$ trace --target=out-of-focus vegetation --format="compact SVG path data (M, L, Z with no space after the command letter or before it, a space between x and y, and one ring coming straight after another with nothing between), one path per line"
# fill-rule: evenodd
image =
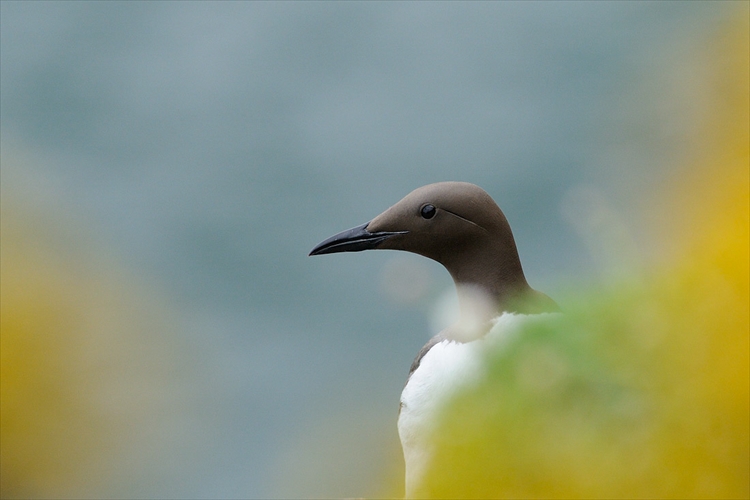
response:
M42 216L18 196L3 196L0 259L2 282L0 289L0 401L0 497L7 498L99 496L102 491L117 492L117 483L123 479L120 470L137 437L160 435L159 423L168 418L171 395L167 391L167 381L176 375L174 328L160 300L155 300L154 293L127 276L114 261L96 252L82 252L86 231L61 214ZM147 462L160 454L156 445L138 458ZM19 161L7 154L6 161Z
M750 478L748 336L749 189L748 82L748 35L746 18L735 23L726 26L700 57L709 72L695 76L709 89L703 118L697 126L689 165L677 176L669 179L658 199L650 202L649 210L656 210L653 229L660 233L660 245L667 256L640 281L612 283L609 287L566 298L566 315L525 331L490 357L487 381L453 400L437 433L438 453L421 492L425 497L586 498L748 498Z

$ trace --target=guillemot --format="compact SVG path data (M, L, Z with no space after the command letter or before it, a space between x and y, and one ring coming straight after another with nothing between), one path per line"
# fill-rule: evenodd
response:
M459 321L432 338L420 351L412 364L401 396L398 428L406 465L406 497L412 497L418 492L433 450L431 439L437 415L451 394L480 375L483 349L504 337L529 315L560 312L557 304L546 295L531 288L526 280L509 223L495 201L480 187L466 182L441 182L418 188L369 222L332 236L313 248L309 255L361 251L371 249L388 249L409 251L437 261L447 269L456 284L460 311Z

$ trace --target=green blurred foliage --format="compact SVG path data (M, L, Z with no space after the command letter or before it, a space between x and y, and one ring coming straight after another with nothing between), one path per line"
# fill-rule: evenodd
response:
M709 59L711 97L706 118L695 139L696 153L685 177L673 179L659 206L670 215L670 229L661 235L675 251L661 269L652 269L643 281L611 283L609 288L586 291L561 301L566 304L566 314L528 326L500 349L488 354L489 373L483 382L454 398L434 436L438 451L417 496L455 498L745 498L750 495L750 395L749 344L749 233L748 40L747 21L742 19L726 27L701 57Z

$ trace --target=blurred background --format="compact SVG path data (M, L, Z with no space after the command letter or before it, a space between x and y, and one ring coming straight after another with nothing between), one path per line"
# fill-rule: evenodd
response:
M570 289L601 286L618 279L633 282L671 258L670 211L659 211L661 194L691 167L697 133L705 130L705 115L715 104L717 44L729 43L746 62L748 2L261 3L257 2L0 2L0 79L2 326L2 496L176 498L387 496L402 489L403 462L396 429L399 395L414 354L452 317L452 282L441 266L415 256L386 252L306 257L311 247L334 233L368 221L416 187L436 181L461 180L480 184L498 202L512 225L529 283L563 303Z

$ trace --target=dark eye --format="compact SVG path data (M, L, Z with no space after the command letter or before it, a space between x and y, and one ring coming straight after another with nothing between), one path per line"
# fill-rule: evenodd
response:
M430 204L426 204L421 208L420 212L421 216L425 219L430 219L435 216L436 210L434 206Z

